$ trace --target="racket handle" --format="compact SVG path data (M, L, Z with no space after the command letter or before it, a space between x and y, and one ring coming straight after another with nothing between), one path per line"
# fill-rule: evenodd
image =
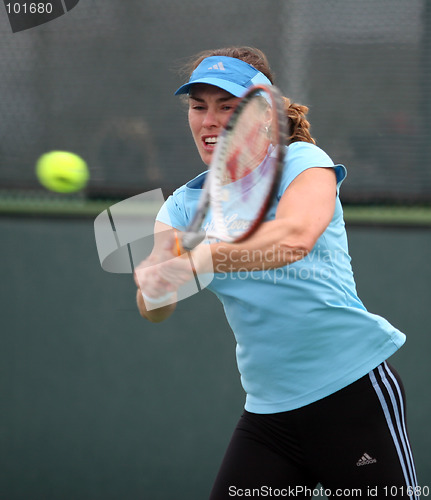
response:
M187 232L183 234L181 241L181 247L186 251L190 251L192 250L205 239L206 233L204 232Z

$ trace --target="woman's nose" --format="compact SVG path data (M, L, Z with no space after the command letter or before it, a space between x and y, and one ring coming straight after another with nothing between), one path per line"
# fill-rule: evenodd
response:
M219 125L219 121L215 112L211 110L207 110L205 117L203 121L203 126L207 128L209 128L214 127Z

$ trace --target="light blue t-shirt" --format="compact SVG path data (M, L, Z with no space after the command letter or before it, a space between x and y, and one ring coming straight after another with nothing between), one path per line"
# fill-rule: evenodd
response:
M255 413L275 413L299 408L332 394L365 375L394 353L405 341L406 336L381 317L368 312L358 297L351 267L341 203L337 195L335 212L332 221L306 257L290 265L266 271L249 271L215 274L209 287L221 301L237 342L236 355L242 384L246 394L246 410ZM276 199L268 211L267 220L274 219L278 201L293 180L305 170L315 167L333 168L336 173L338 190L346 175L346 167L334 164L328 155L315 145L297 141L288 147L287 162L283 172ZM205 172L177 190L169 197L157 219L180 230L188 225L201 193L201 189L205 176Z

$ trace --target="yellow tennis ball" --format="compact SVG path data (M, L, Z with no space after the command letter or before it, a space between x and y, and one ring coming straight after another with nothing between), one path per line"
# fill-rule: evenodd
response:
M36 166L36 175L41 184L46 188L52 191L63 193L69 193L78 191L85 187L89 179L89 171L86 162L79 156L73 153L64 151L52 151L42 155L38 160Z

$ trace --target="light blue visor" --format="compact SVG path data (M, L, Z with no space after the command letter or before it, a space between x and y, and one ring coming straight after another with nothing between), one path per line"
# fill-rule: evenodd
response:
M262 84L271 85L270 80L262 73L249 64L239 59L225 56L213 56L205 58L193 72L188 82L177 89L174 95L185 94L189 93L191 86L197 83L203 83L216 86L228 92L237 97L241 97L246 91L250 87L256 84Z

